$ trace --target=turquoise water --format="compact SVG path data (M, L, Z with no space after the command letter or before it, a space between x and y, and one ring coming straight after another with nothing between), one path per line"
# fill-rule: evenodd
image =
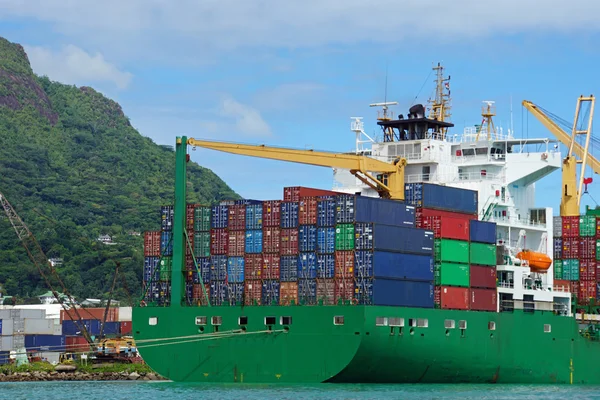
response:
M235 384L227 385L185 384L166 382L135 382L120 381L116 382L66 382L0 383L0 399L23 400L70 399L93 400L130 399L140 400L149 399L169 400L174 399L247 400L264 399L299 400L310 399L335 400L392 399L547 399L600 399L600 386L548 386L502 385L337 385L325 384L309 386L249 385Z

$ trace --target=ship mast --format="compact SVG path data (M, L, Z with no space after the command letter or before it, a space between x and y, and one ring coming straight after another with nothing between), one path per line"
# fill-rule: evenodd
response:
M451 107L450 102L451 101L450 94L450 85L449 87L450 75L446 78L443 77L443 73L444 67L438 62L437 66L434 66L432 70L436 71L436 83L435 96L432 100L431 97L428 101L431 105L429 117L431 119L437 120L442 122L449 121L451 115L450 112ZM447 132L447 127L442 127L440 132L444 138Z
M483 119L482 123L480 127L477 131L476 139L474 140L478 141L480 133L484 131L484 126L487 133L487 140L491 140L492 132L494 135L494 139L497 139L497 132L492 117L496 115L496 110L494 105L494 101L483 101L487 105L482 107L482 114Z

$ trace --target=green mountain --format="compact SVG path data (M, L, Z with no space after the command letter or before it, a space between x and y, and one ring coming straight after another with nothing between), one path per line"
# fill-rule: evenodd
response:
M57 267L58 274L70 292L77 296L91 298L104 298L112 283L116 260L120 262L126 285L118 280L116 293L120 299L127 299L126 287L134 300L140 297L143 262L143 237L132 233L160 229L160 205L173 203L175 153L172 147L158 145L134 129L118 104L90 88L65 85L33 74L24 48L0 37L0 190L34 234L48 258L62 258L64 263ZM4 213L0 211L0 283L7 294L27 298L46 292L48 288L22 246ZM222 180L209 170L191 162L188 167L188 201L209 204L225 199L240 198ZM98 242L98 236L109 234L117 244L108 245Z

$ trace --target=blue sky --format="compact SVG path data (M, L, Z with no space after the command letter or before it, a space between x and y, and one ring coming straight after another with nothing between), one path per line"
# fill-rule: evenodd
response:
M35 72L65 83L92 86L119 102L135 127L143 134L162 144L173 144L176 135L219 140L344 151L354 148L354 140L349 117L363 115L367 134L378 132L370 103L384 100L386 67L388 71L387 99L400 102L394 113L405 112L416 96L423 104L433 89L432 65L440 60L452 78L454 132L479 122L482 100L496 100L498 125L509 128L511 95L516 136L545 137L550 135L520 104L523 99L531 100L567 120L572 121L577 95L600 94L597 67L600 57L598 52L600 1L586 0L568 3L556 0L547 0L542 8L535 2L504 0L491 7L479 0L425 1L292 0L288 1L214 1L106 0L102 2L66 0L0 0L0 35L25 47ZM332 170L196 149L191 158L214 171L244 197L263 199L282 197L282 186L297 185L331 188ZM538 184L538 206L559 207L559 170ZM589 188L592 196L600 202L600 179ZM594 204L587 196L583 204Z

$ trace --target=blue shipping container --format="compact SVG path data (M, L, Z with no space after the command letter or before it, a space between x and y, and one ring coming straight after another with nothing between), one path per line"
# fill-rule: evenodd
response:
M2 319L0 319L0 336L2 333Z
M298 244L300 252L312 252L316 251L317 243L317 229L315 225L300 225L299 230Z
M4 365L9 363L10 359L10 351L0 351L0 365Z
M251 254L257 254L262 252L263 242L263 230L247 230L245 237L245 252Z
M62 330L64 335L70 335L68 336L77 335L82 335L82 333L75 321L69 320L64 320L62 323ZM99 335L100 331L101 321L97 320L84 319L82 321L86 329L90 335Z
M263 228L262 222L263 216L263 207L262 202L259 204L251 204L246 207L246 229L254 230Z
M145 257L144 264L143 279L147 282L153 281L158 281L160 277L160 270L158 266L159 261L159 257Z
M335 252L335 227L319 227L317 230L317 252L321 254L331 254Z
M227 273L227 269L228 257L224 255L217 255L211 257L211 265L210 278L211 282L214 281L225 281Z
M164 256L172 256L173 250L173 241L171 240L172 234L173 233L169 231L167 232L163 231L162 233L161 231L160 247L161 255Z
M172 229L174 213L174 207L172 206L161 206L161 230L164 231L171 231Z
M281 227L285 229L286 228L298 228L299 212L299 207L298 202L281 202L280 210L281 214Z
M244 282L244 256L239 256L237 257L228 257L227 273L228 275L228 282L237 283Z
M317 258L315 253L311 252L301 253L298 257L298 279L316 279L317 275Z
M356 296L359 304L369 305L414 307L423 308L434 308L434 287L433 282L421 282L405 280L400 280L376 278L369 278L356 281Z
M211 278L210 274L211 268L211 257L200 257L195 259L198 265L198 270L193 274L194 278L193 277L193 282L197 284L204 283L209 283Z
M211 228L226 228L228 225L228 205L219 205L217 206L213 206L212 209Z
M263 305L268 305L275 304L275 305L279 304L280 292L280 282L277 280L265 280L262 282L261 303Z
M209 292L210 300L211 305L215 306L219 306L228 303L228 285L223 281L215 281L210 283L210 288Z
M478 214L478 195L477 191L433 184L429 183L410 183L405 185L405 200L408 204L419 207L444 210L468 214Z
M293 282L297 281L298 273L298 256L280 256L280 280L283 282Z
M483 221L475 220L470 220L469 233L470 237L470 241L475 242L483 243L496 244L496 223L492 222Z
M433 255L434 241L434 235L433 231L418 228L394 226L389 225L365 223L357 223L355 226L355 246L356 250L377 250L428 255Z
M228 286L228 300L230 305L239 305L243 304L244 298L244 291L245 283L232 283L230 282Z
M298 299L299 304L313 305L316 304L317 290L316 279L303 279L298 281Z
M563 239L561 238L554 238L553 241L553 258L556 259L562 259L563 257Z
M335 226L336 222L336 204L335 197L331 196L324 196L318 199L317 208L317 226L324 227L331 227Z
M65 351L66 341L65 335L25 335L25 347L31 350L48 351L63 352Z
M358 222L388 224L387 225L415 227L415 208L400 201L353 195L338 195L336 198L336 220L337 224Z
M104 326L104 329L103 334L106 335L117 335L121 333L120 330L120 322L116 321L118 322L106 322Z
M191 299L193 296L193 283L187 283L186 281L185 288L185 296L187 299Z
M317 278L333 278L335 270L335 256L332 254L317 254Z
M355 251L355 276L361 278L371 278L400 279L418 281L432 281L434 278L434 259L432 255L422 255L392 252L376 251Z

